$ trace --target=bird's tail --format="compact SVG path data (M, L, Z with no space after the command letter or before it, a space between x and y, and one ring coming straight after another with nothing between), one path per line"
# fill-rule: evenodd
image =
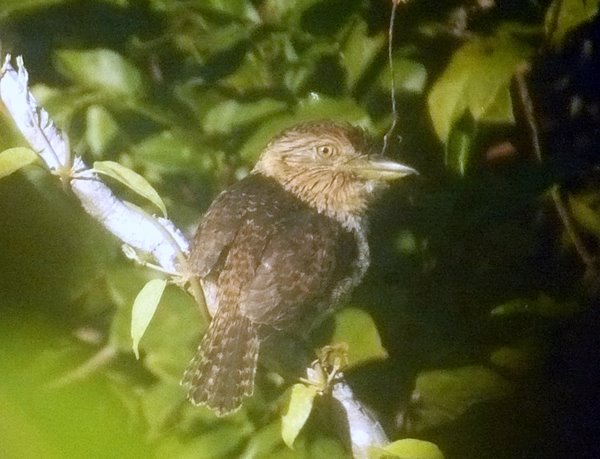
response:
M239 312L217 311L201 343L195 356L186 369L181 383L188 389L187 397L194 405L205 405L212 410L219 416L224 416L240 409L244 396L252 396L259 350L259 340L256 326Z

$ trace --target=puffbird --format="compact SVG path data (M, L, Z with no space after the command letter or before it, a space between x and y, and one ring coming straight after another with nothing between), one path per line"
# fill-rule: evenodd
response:
M415 173L414 169L373 153L373 142L362 129L345 123L326 120L302 123L283 131L268 143L250 174L217 196L202 219L191 244L189 263L193 275L199 278L212 319L195 356L186 370L182 382L192 403L206 406L220 416L239 410L244 397L252 396L261 345L268 336L279 333L301 335L341 305L350 292L363 278L370 261L366 232L367 226L366 211L388 182Z

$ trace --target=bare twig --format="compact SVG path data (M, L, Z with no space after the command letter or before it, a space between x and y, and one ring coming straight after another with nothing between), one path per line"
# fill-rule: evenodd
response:
M53 381L47 385L47 389L55 389L63 387L79 381L83 379L102 368L113 360L117 353L115 346L107 345L102 348L89 359L79 366L58 379Z
M574 246L579 256L584 264L589 275L597 273L598 269L596 258L592 255L583 241L580 236L567 205L564 202L561 189L559 185L554 185L551 190L551 196L559 216L564 226L566 231Z
M564 227L566 232L573 244L576 251L586 268L587 275L596 277L599 271L597 260L591 253L580 236L567 205L565 204L560 187L557 183L552 188L550 194L558 215ZM531 145L536 159L539 163L543 163L543 158L538 126L535 118L534 107L525 78L529 70L529 65L524 65L514 74L519 96L529 131L531 141Z
M391 95L392 123L390 127L384 136L384 142L382 150L382 154L385 154L389 143L389 139L395 131L398 118L397 111L396 96L395 73L395 69L393 61L393 36L397 7L401 0L393 0L393 3L390 17L390 21L388 31L388 63L390 71L391 85L390 91Z
M542 157L538 126L535 118L533 102L530 96L528 87L525 78L530 70L529 64L525 64L516 70L515 79L518 90L520 100L525 116L530 135L531 144L537 161L542 164Z

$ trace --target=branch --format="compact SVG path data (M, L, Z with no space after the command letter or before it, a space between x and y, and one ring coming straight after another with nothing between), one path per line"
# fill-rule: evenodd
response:
M582 262L585 266L587 275L593 278L597 278L599 269L597 260L591 253L581 237L577 229L572 216L562 196L560 185L556 184L551 189L551 197L558 215ZM529 70L528 66L524 65L515 73L515 80L530 136L531 146L539 164L543 162L543 157L538 126L535 117L534 106L525 77Z
M382 427L371 411L366 408L363 403L358 400L341 373L332 388L332 397L339 402L343 409L353 456L356 459L366 459L368 456L368 450L372 447L381 447L388 444L389 440Z
M58 129L45 110L39 105L28 86L28 74L21 57L16 58L17 70L12 66L11 56L7 54L0 72L0 97L21 133L49 170L60 178L65 186L70 188L80 201L85 211L127 246L152 257L160 269L173 275L186 277L186 255L189 249L189 243L183 234L170 220L152 215L132 204L117 198L92 169L88 168L80 156L72 156L66 134ZM384 445L389 442L379 423L355 397L345 380L341 379L333 387L333 396L342 406L354 456L359 459L367 458L367 447ZM56 385L66 384L83 377L112 358L114 349L107 347L102 350L88 362L57 382ZM202 310L203 299L202 290L197 280L187 279L191 284L192 293ZM205 316L209 317L208 312L204 310Z
M179 273L188 248L187 240L171 221L151 215L130 203L118 199L112 192L84 162L79 156L72 157L67 136L58 129L47 113L38 103L28 88L28 74L21 57L17 57L17 70L11 65L11 56L7 54L0 72L0 97L21 133L50 171L61 178L64 184L69 187L79 199L85 211L125 244L144 254L150 255L163 270L170 273Z

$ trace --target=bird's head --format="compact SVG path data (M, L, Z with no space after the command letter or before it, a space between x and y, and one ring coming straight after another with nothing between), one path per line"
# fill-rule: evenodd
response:
M326 214L342 222L347 222L349 218L361 216L367 209L370 203L380 190L384 188L388 182L417 172L412 168L373 153L373 142L362 129L349 124L327 120L303 123L287 129L282 132L271 141L261 155L253 171L275 179L287 190L322 213Z

